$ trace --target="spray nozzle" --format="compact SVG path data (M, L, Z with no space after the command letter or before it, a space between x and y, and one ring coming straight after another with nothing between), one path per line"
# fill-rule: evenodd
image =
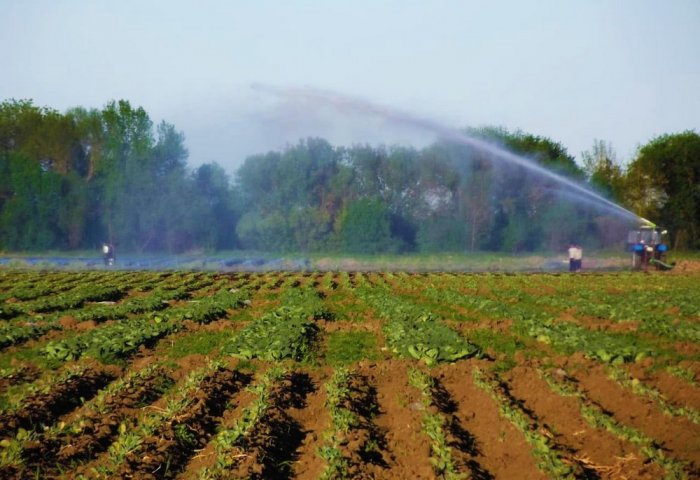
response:
M645 224L650 227L655 228L657 225L649 220L642 217L639 217L644 223Z

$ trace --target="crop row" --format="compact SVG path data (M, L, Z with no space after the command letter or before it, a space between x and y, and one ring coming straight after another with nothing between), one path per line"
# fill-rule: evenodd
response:
M168 476L182 467L194 449L203 446L215 429L212 419L221 414L229 398L248 380L237 371L228 369L220 362L213 361L201 368L193 371L164 399L163 408L149 408L135 420L124 420L119 427L119 435L109 447L106 459L87 469L85 475L90 478L120 478L162 470L161 476Z
M189 320L199 323L208 323L226 315L228 309L239 308L246 305L247 295L244 291L235 292L221 291L211 297L199 300L186 305L169 309L162 313L154 312L131 319L117 322L105 327L94 329L66 339L48 342L41 350L46 357L56 360L67 360L76 359L86 355L101 359L123 358L130 355L142 345L146 345L160 338L183 328L183 321Z
M647 398L655 402L664 413L669 416L683 417L700 426L700 411L687 406L677 406L670 403L665 396L657 389L633 377L622 369L617 367L612 367L608 370L609 377L622 386L630 389L636 394Z
M526 439L533 449L533 453L538 460L538 466L541 470L554 478L563 479L572 479L584 477L584 470L581 464L573 459L558 445L552 440L554 436L545 425L538 423L509 393L502 383L496 378L485 373L480 368L474 368L473 374L476 385L486 391L494 400L498 404L501 416L508 420L523 433Z
M658 349L637 335L598 330L591 330L571 322L555 320L553 314L540 309L537 305L524 303L514 298L504 302L486 297L477 297L460 294L448 288L426 290L425 295L435 301L447 304L462 306L496 319L509 319L515 321L513 330L522 335L533 338L568 354L578 351L584 352L588 357L606 363L616 364L637 361L656 354Z
M113 378L109 373L82 366L65 369L62 374L48 378L34 384L33 388L26 389L22 394L12 399L8 406L0 415L0 436L6 438L11 437L18 432L30 430L39 425L48 425L59 416L71 410L82 403L84 398L89 398Z
M388 344L394 353L402 357L413 358L423 361L428 365L433 365L440 362L449 362L477 355L481 352L479 347L467 341L456 332L439 321L439 318L430 311L405 301L398 297L392 296L385 291L364 288L356 291L358 298L367 305L373 308L379 316L385 319L383 330Z
M319 328L313 321L331 316L314 290L310 289L304 290L290 290L284 295L282 306L253 321L237 334L235 338L224 347L224 352L245 359L257 358L274 361L290 358L297 360L307 357L318 334Z
M79 416L69 423L61 422L48 428L20 431L14 438L6 440L4 451L3 466L6 472L11 471L22 477L26 472L57 473L59 469L64 469L78 461L85 461L104 451L118 433L120 423L124 421L130 413L149 404L165 392L173 383L163 366L154 364L124 376L111 383L83 406Z
M452 449L448 442L448 418L436 408L435 395L435 381L431 376L418 369L410 369L409 374L409 384L419 390L421 394L421 402L424 409L423 420L423 430L430 442L431 462L437 476L446 480L462 480L470 477L466 472L460 472L454 459Z
M282 439L275 437L275 431L279 426L280 416L285 416L279 406L282 396L286 393L283 381L289 374L284 368L274 367L269 370L252 386L247 389L257 397L243 411L233 425L220 429L213 441L215 452L215 459L212 465L199 471L198 476L201 480L211 480L231 477L232 472L239 470L246 470L246 466L257 465L257 469L247 468L249 478L266 478L272 475L274 469L281 469L285 466L277 464L276 452L285 449L279 443ZM257 474L251 473L257 470Z
M361 477L363 466L373 463L377 463L381 441L377 428L373 422L373 418L378 412L378 408L373 390L367 383L366 377L345 368L338 368L325 385L326 397L325 405L330 414L331 426L323 435L323 443L317 450L317 454L324 462L324 469L320 476L321 479L329 480Z
M565 376L558 376L542 371L541 374L552 390L560 395L575 398L578 402L582 417L593 427L606 430L623 440L628 441L638 446L642 455L661 466L666 472L665 478L669 480L678 480L687 478L684 463L668 456L655 441L638 430L619 422L599 405L588 398L586 394L572 379Z

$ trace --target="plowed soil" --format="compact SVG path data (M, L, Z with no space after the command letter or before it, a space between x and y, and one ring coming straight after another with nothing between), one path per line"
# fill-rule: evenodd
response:
M640 319L620 322L576 314L575 308L531 301L535 296L557 296L573 287L585 289L589 299L597 292L622 296L640 287L636 277L625 275L486 275L438 274L417 275L351 272L297 273L264 272L232 275L179 273L158 280L176 286L182 281L205 281L211 275L212 284L193 293L201 299L220 288L250 289L250 304L204 326L188 320L180 330L119 359L118 365L103 364L90 357L71 362L88 368L67 382L51 383L68 365L50 362L40 352L49 340L96 332L121 320L81 323L61 311L56 318L62 328L26 342L18 342L0 351L0 479L104 477L124 479L199 478L203 468L215 465L217 452L213 440L219 430L233 426L258 395L247 388L274 364L283 363L289 372L272 395L273 405L229 473L243 478L312 480L322 476L327 462L319 455L332 425L325 386L337 367L329 364L331 348L339 359L363 357L349 364L353 401L345 406L360 418L354 430L344 433L340 448L348 464L348 479L438 479L424 422L425 413L439 413L445 420L443 433L456 469L471 479L548 479L532 446L489 394L474 384L475 367L498 379L510 398L578 469L581 479L658 479L667 474L660 465L648 459L640 447L586 421L577 399L553 391L539 373L546 371L575 381L593 405L598 404L620 425L634 428L653 440L667 457L684 463L688 478L700 478L700 427L687 418L666 415L657 402L609 379L608 366L589 357L584 349L567 351L528 335L518 312L534 311L543 319L577 323L585 331L624 334L650 341L658 350L643 360L618 367L658 391L672 405L700 411L700 344L689 338L680 343L651 337ZM286 289L315 288L331 315L314 321L320 333L312 354L301 362L242 360L221 354L241 328L282 305ZM183 411L160 422L119 465L112 465L109 448L125 428L135 428L154 412L167 412L168 400L177 396L154 388L154 379L108 399L109 408L95 414L90 402L113 380L150 365L160 365L176 383L215 358L227 365L205 379ZM428 367L411 358L396 358L385 337L385 318L414 308L429 310L437 320L483 348L485 356ZM654 272L641 278L659 283L659 305L647 306L688 323L700 325L689 298L697 298L698 262L680 263L672 276ZM419 390L409 385L408 372L418 365L434 379L433 404L426 407ZM365 288L405 300L406 310L386 311L362 299ZM443 288L451 291L455 303L466 295L501 301L504 309L480 308L477 301L454 306L432 294ZM333 339L344 337L340 332L360 332L375 339L360 355ZM0 295L8 295L3 303L23 304L11 296L13 283L28 284L25 277L15 281L0 280ZM55 281L68 282L74 273L54 273ZM126 299L145 295L132 285ZM186 341L191 334L212 342ZM187 306L187 301L172 301L170 306Z
M603 478L610 479L622 478L653 479L662 477L664 472L656 465L646 463L639 453L638 448L627 442L620 440L608 432L593 428L580 416L578 402L573 398L560 396L552 392L534 368L526 366L517 366L504 377L510 384L512 394L523 401L525 407L538 414L540 421L549 426L551 430L558 433L556 440L574 451L574 456Z
M591 399L613 414L616 419L637 429L661 443L661 445L671 456L688 462L693 472L700 474L700 427L683 418L667 416L652 401L639 396L620 386L606 376L601 366L596 366L585 370L578 371L574 374Z

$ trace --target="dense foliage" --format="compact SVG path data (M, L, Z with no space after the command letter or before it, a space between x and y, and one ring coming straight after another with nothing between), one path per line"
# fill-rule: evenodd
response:
M193 171L187 169L184 136L164 121L155 128L143 108L134 108L126 101L112 102L100 110L71 109L64 114L45 108L40 108L27 101L8 101L0 104L0 249L20 250L95 248L101 242L114 243L123 250L137 251L152 250L179 251L195 247L216 248L234 247L235 241L232 235L235 219L229 182L223 169L216 165L204 165Z
M248 157L237 171L233 183L218 164L205 164L195 169L188 168L184 136L167 122L155 127L146 112L123 101L109 103L101 110L70 109L64 114L23 101L0 102L0 250L93 249L106 240L122 251L159 251L178 252L196 249L242 248L269 251L344 251L353 253L487 250L515 252L560 249L573 240L589 247L620 246L626 226L605 212L571 198L552 180L545 180L521 167L497 161L491 153L441 140L425 148L352 146L336 148L323 139L308 138L284 150ZM638 157L625 169L616 161L611 147L600 140L583 156L584 168L580 168L562 145L547 138L495 128L470 130L468 135L501 145L561 175L591 187L670 229L674 248L700 247L700 194L697 187L700 170L700 136L694 132L659 137L640 149Z

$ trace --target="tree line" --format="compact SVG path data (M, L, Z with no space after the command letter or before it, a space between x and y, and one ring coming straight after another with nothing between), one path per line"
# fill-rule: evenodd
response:
M195 250L249 249L261 251L328 252L340 251L352 253L466 251L483 250L515 252L560 249L572 241L591 247L619 247L629 224L579 198L574 198L555 181L518 166L505 164L489 153L469 146L441 140L421 149L406 147L334 146L322 138L308 138L284 149L247 157L231 179L216 162L190 169L183 134L164 121L155 126L145 111L123 100L111 102L101 109L74 108L62 113L24 101L9 100L0 104L0 249L10 251L90 249L109 241L125 252L179 252ZM468 135L488 140L592 189L669 229L674 248L700 248L700 136L694 131L659 136L640 148L634 160L623 167L609 144L598 140L584 156L580 167L562 145L548 138L494 127L467 130Z

